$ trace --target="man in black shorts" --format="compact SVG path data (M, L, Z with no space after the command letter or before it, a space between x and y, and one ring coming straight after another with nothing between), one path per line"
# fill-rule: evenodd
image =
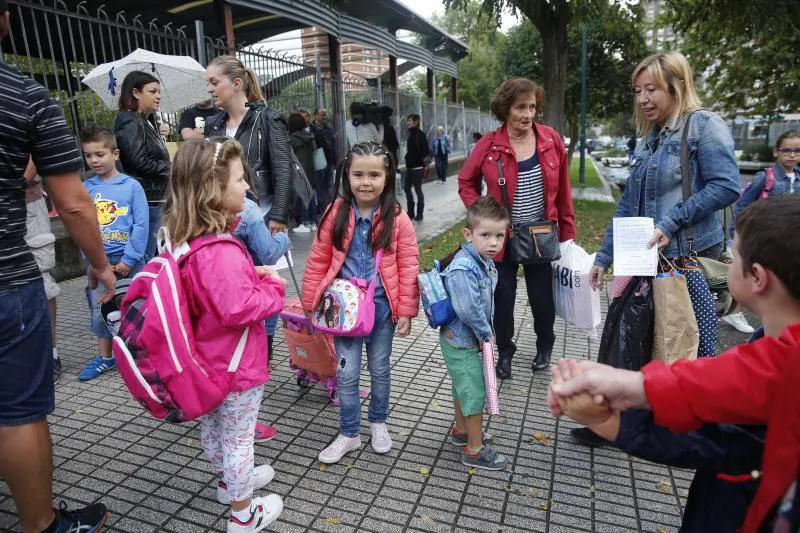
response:
M30 156L43 177L51 198L67 230L89 260L91 279L102 281L108 289L103 297L109 299L113 293L116 278L106 257L100 237L96 211L77 172L83 166L82 155L66 124L62 111L44 88L0 61L0 372L0 476L9 486L24 533L35 532L79 533L98 530L109 513L100 503L69 512L63 507L54 512L52 498L52 450L46 416L54 410L53 362L49 310L40 271L24 239L26 231L25 181L24 172ZM0 42L9 32L9 14L7 0L0 0Z

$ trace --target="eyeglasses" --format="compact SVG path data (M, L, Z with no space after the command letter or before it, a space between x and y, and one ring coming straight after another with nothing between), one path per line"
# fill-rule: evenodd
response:
M781 148L777 151L782 155L796 155L800 156L800 148L795 149L787 148Z

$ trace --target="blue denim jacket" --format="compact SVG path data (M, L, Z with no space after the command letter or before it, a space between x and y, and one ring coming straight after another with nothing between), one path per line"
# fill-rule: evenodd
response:
M800 166L795 167L794 172L797 177L793 186L780 164L776 163L773 167L775 175L775 182L768 194L769 197L790 194L800 194L800 183L797 178L800 178ZM752 203L757 200L763 191L766 183L766 172L762 171L757 174L743 193L736 205L735 213L737 217L741 212Z
M494 292L498 278L497 270L493 261L482 258L471 243L465 243L444 272L444 284L458 319L450 324L441 328L441 335L448 343L457 348L469 348L477 345L493 336Z
M376 273L375 260L372 248L372 219L379 206L375 207L369 217L363 217L354 200L352 204L356 219L353 237L347 252L339 277L346 279L359 278L370 282L374 274L376 278L376 286L374 295L375 309L375 326L373 331L377 331L379 327L391 314L388 298L382 285L380 274Z
M287 232L278 232L271 234L264 220L261 208L252 200L245 198L245 208L239 215L240 219L234 231L234 235L244 243L251 255L256 265L274 265L283 254L292 247Z
M693 251L700 251L723 241L724 235L721 220L717 212L732 204L738 199L740 191L739 172L734 153L734 142L727 124L716 114L706 110L699 110L694 113L689 125L688 150L692 196L683 202L680 154L681 139L686 116L680 118L674 127L669 122L662 128L655 128L644 142L639 142L631 160L629 179L613 217L643 216L653 218L657 228L671 239L663 253L671 258L689 254L689 246L685 229L691 226L694 232ZM607 269L613 262L613 224L609 223L603 246L597 255L595 263Z

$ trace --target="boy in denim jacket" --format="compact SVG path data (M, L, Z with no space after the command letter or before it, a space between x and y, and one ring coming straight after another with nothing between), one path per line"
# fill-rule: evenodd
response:
M486 395L481 350L482 343L493 340L492 318L494 313L494 292L498 277L493 259L503 248L508 221L507 211L491 197L482 197L471 205L468 211L467 226L463 231L466 241L443 273L445 286L457 316L455 321L441 328L439 341L445 363L451 378L456 421L451 433L450 443L462 448L462 463L467 466L491 470L503 470L508 460L490 446L492 436L483 432L483 414Z

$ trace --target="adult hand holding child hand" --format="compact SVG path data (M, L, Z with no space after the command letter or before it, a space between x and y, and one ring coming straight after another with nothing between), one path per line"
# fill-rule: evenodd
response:
M586 426L592 426L606 422L614 413L607 401L596 402L590 393L584 391L568 396L563 396L552 394L552 385L558 385L569 381L584 372L576 360L563 360L551 369L553 377L551 384L551 388L548 392L548 402L553 412L553 405L557 406L559 412Z

